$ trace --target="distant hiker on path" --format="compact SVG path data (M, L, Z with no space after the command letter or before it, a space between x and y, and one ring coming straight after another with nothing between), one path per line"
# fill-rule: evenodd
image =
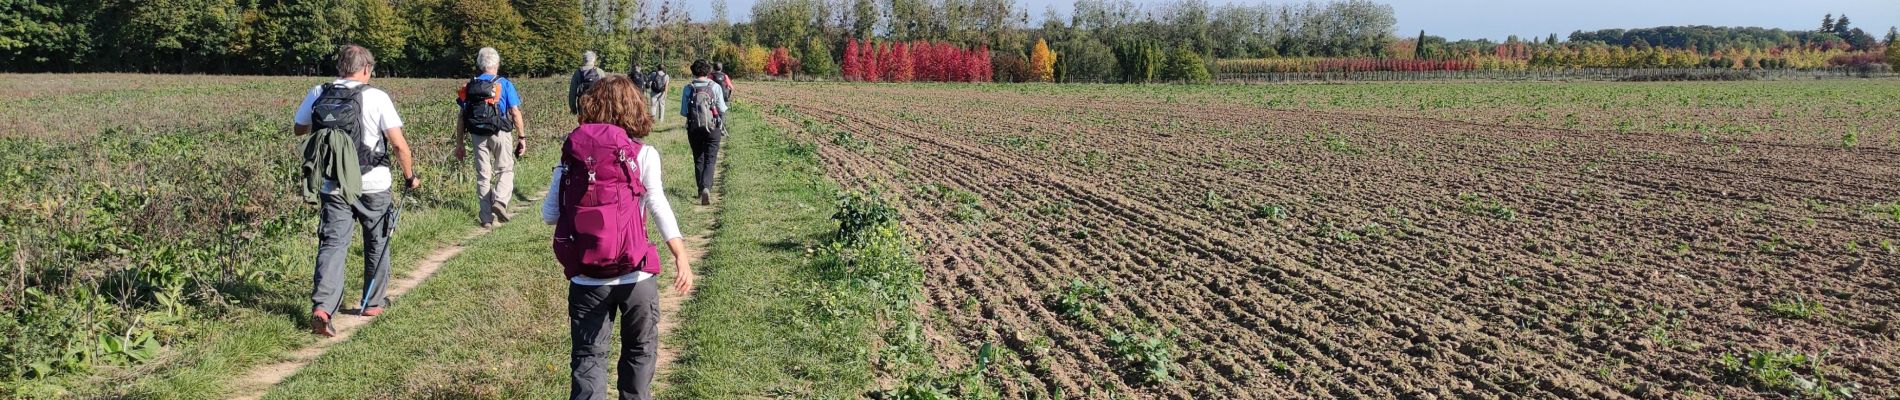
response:
M466 147L474 147L478 198L478 217L480 225L486 229L496 222L508 222L513 216L506 208L513 195L515 159L526 151L526 123L520 106L521 100L512 82L498 75L500 57L496 49L485 47L478 51L477 62L481 74L469 81L458 93L457 102L461 109L455 130L457 137L467 134L468 146L456 146L455 155L458 160L466 158Z
M339 308L345 276L342 267L355 226L363 227L364 287L358 310L362 316L379 316L388 304L386 294L390 265L388 247L399 214L391 194L390 154L402 170L406 189L416 189L421 185L413 167L410 149L402 133L403 122L387 92L368 85L375 63L372 52L355 44L340 47L336 59L340 79L311 88L293 115L295 134L311 136L303 144L304 201L319 205L318 249L313 277L311 330L318 335L335 336L331 320Z
M681 115L686 118L688 138L693 154L700 205L710 205L710 193L717 164L716 160L724 130L724 115L728 108L720 85L715 83L709 76L713 69L706 60L697 60L690 66L695 79L686 86L682 94Z
M649 76L642 67L635 65L633 69L627 76L632 81L634 85L640 92L643 100L650 98L647 93L650 87L645 81Z
M561 164L553 170L549 191L541 210L543 221L555 225L552 249L568 280L568 312L572 339L570 399L607 399L607 358L611 353L611 322L618 320L622 342L617 365L620 376L615 387L620 399L651 399L659 342L658 275L661 271L659 254L647 235L647 217L656 221L670 251L675 269L672 290L683 294L691 291L695 277L689 264L679 228L663 188L661 157L657 148L642 143L653 125L642 92L627 76L610 76L600 81L581 97L580 126L570 133L562 149Z
M669 77L666 73L663 65L656 65L654 70L646 80L649 88L649 95L648 104L650 107L650 113L658 122L664 122L664 111L665 95L668 89L669 81Z
M710 78L715 82L720 84L723 94L722 99L727 103L732 103L733 86L729 77L725 72L723 68L723 63L714 63L713 68L713 72Z
M579 114L579 96L593 84L603 78L605 74L597 68L597 54L592 51L585 51L582 56L583 65L570 77L570 85L568 95L568 103L571 114Z

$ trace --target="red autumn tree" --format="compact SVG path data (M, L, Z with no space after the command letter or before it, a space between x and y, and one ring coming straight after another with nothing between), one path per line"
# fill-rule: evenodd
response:
M884 43L879 45L876 53L876 57L880 66L880 79L886 81L893 81L895 76L894 68L896 63L892 56L892 47L890 43Z
M771 54L768 59L766 66L766 72L771 75L778 76L782 76L792 73L796 66L796 60L792 59L787 48L781 47L777 47Z
M900 42L893 45L891 50L893 63L892 68L892 82L911 82L915 76L915 67L912 55L907 44Z
M921 41L912 41L908 48L913 70L913 80L918 81L931 81L932 58L929 53L931 48L928 42Z
M861 54L859 58L861 79L868 82L877 82L882 80L882 70L883 66L879 61L877 57L877 45L872 42L868 41L860 47Z
M941 64L939 68L940 75L939 81L948 82L966 81L965 77L967 61L965 60L966 54L963 50L948 43L937 43Z
M980 45L967 60L968 75L967 77L969 82L992 82L994 74L990 52L986 45Z
M847 41L847 45L843 53L844 59L841 66L843 79L848 81L861 80L861 70L859 65L858 44L857 39L853 38Z

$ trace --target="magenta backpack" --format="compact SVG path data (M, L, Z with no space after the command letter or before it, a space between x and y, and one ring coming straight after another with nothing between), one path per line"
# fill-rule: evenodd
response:
M648 239L642 200L645 189L634 166L630 166L641 150L640 145L629 139L622 128L608 124L583 124L570 134L563 145L562 162L565 167L559 187L559 218L555 227L552 248L567 277L582 275L595 278L613 278L639 270L658 275L660 269L657 249Z

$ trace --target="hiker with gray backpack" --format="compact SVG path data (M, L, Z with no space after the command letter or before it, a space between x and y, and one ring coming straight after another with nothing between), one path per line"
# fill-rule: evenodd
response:
M597 54L593 51L587 51L582 54L583 64L571 77L568 95L568 103L571 114L579 114L579 99L582 94L595 83L604 77L604 72L597 68Z
M457 103L461 110L455 130L457 136L467 135L467 145L457 145L455 156L457 160L466 159L467 147L473 147L476 154L475 166L477 171L478 221L483 228L489 228L496 222L506 223L513 217L506 207L513 196L515 159L525 153L526 145L526 124L520 98L512 82L499 75L500 56L494 48L484 47L478 51L477 62L481 74L469 80L458 93Z
M686 118L688 140L693 152L694 164L698 189L698 199L701 205L710 205L710 191L713 182L720 142L725 132L724 117L728 107L723 94L722 86L711 79L712 67L705 59L694 61L690 68L696 78L683 89L680 114Z
M568 313L570 325L570 399L608 399L608 356L615 353L611 347L614 321L618 320L621 342L617 365L620 376L613 388L620 399L651 399L659 345L658 275L662 272L660 255L647 234L647 221L656 222L672 256L674 275L671 288L682 295L691 291L695 275L689 264L682 235L664 190L659 149L640 140L651 134L652 120L647 111L645 88L636 87L628 77L616 75L604 78L580 97L579 126L564 139L560 164L553 170L548 194L540 209L543 221L555 226L551 246L568 282Z
M389 245L399 213L390 191L392 185L391 164L401 167L405 189L413 190L420 187L409 148L402 131L403 122L388 93L368 85L374 66L374 54L359 45L344 45L336 54L339 79L311 88L293 115L294 131L298 136L309 135L302 147L303 196L306 203L319 205L318 248L313 278L311 330L318 335L335 336L332 320L339 308L345 277L343 263L356 225L363 227L364 291L356 310L358 315L369 317L380 315L388 304L386 290L390 272Z

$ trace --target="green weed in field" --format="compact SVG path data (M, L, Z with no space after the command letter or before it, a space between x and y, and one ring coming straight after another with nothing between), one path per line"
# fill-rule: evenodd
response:
M1124 332L1116 329L1107 336L1107 341L1110 347L1123 362L1133 369L1133 373L1143 383L1154 384L1173 380L1172 372L1175 367L1173 359L1174 345L1166 336L1158 332L1146 334Z
M1758 389L1792 394L1801 398L1824 399L1852 398L1860 385L1849 382L1835 382L1829 379L1821 357L1793 351L1751 351L1741 355L1724 353L1715 364L1722 377L1732 382L1745 384Z
M1825 313L1825 308L1823 304L1800 295L1794 295L1773 301L1767 306L1767 310L1771 313L1784 318L1795 319L1809 319Z

